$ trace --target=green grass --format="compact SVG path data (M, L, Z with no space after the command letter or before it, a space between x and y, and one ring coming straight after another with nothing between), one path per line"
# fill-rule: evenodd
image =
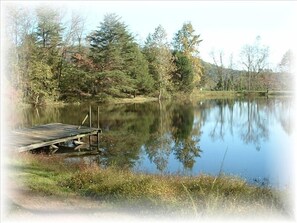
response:
M65 197L72 195L87 197L111 204L115 207L124 207L133 210L137 208L143 211L155 211L165 213L181 213L195 215L216 215L219 213L226 215L262 215L263 213L270 214L290 215L289 204L285 197L289 192L269 188L250 185L243 180L235 177L222 176L215 179L213 176L201 175L194 177L152 175L148 174L134 173L130 171L113 168L101 169L96 164L88 165L83 163L67 164L60 158L39 155L35 156L25 154L9 160L8 164L11 168L12 172L11 177L19 182L24 184L34 192L44 195Z

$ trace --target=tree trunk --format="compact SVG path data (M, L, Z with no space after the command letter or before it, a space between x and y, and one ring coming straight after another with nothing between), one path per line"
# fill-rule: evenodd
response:
M161 101L162 93L162 89L160 87L159 93L158 100Z
M35 99L34 106L37 106L39 103L39 94L38 94Z
M249 92L251 89L251 73L249 71Z

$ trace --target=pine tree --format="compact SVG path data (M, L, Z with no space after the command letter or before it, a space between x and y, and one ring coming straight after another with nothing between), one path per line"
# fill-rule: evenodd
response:
M90 57L96 65L96 70L102 73L97 75L101 81L107 84L111 87L109 91L101 89L97 91L103 91L114 96L124 96L121 94L134 94L135 96L136 91L145 93L152 91L153 80L148 71L148 64L133 37L128 31L126 26L116 14L107 14L100 25L98 30L94 31L89 37L91 48L91 53ZM119 76L123 80L119 82ZM103 79L108 78L108 81Z
M192 63L188 57L182 53L180 52L176 52L174 53L175 59L176 71L173 76L173 78L174 84L177 89L178 90L186 92L190 92L192 91L194 86L193 83L194 76L194 72L193 68Z
M20 59L20 66L24 68L24 84L23 89L25 102L35 105L40 105L46 103L47 100L56 100L58 96L57 93L58 92L57 85L57 81L54 75L52 67L46 62L47 58L41 57L40 48L36 44L36 36L33 34L27 36L22 45L23 49L22 55Z
M98 71L103 72L101 71L123 70L125 67L125 56L131 51L133 39L132 35L127 31L127 27L120 19L117 15L113 14L107 14L104 18L103 22L100 23L99 29L94 31L89 37L91 48L91 54L90 56L97 65Z
M36 43L40 50L40 57L50 66L53 73L59 84L60 84L60 79L62 74L63 62L63 52L61 52L63 43L62 40L62 34L64 29L60 21L60 16L57 10L49 8L42 7L37 9L37 31L35 32L36 38Z
M144 55L137 44L133 42L133 46L132 49L130 53L126 55L126 68L127 72L136 82L136 87L139 93L149 93L153 91L154 84L154 80L153 78L149 73L148 61L146 59Z

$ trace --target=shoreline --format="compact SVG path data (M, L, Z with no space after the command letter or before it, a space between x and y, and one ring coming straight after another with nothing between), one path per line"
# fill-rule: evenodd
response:
M204 99L204 100L213 99L223 99L259 97L293 97L296 93L293 91L268 91L268 95L266 91L203 91L195 90L190 94L184 94L180 93L178 94L174 94L170 99L164 99L164 101L171 100L187 100L192 101ZM159 102L158 97L155 97L139 95L134 98L111 98L103 102L98 101L98 99L94 98L88 98L80 99L76 101L52 101L45 103L47 104L37 106L37 107L56 106L62 106L72 104L74 105L87 103L110 104L127 104L136 103ZM23 108L33 106L33 105L21 102L16 107Z
M135 173L128 170L118 169L113 167L104 169L92 164L81 163L67 164L61 162L61 158L41 155L18 154L16 158L7 158L5 164L9 172L9 182L25 193L15 195L12 209L23 211L19 207L32 205L38 209L44 209L48 205L52 206L53 200L57 200L57 207L65 207L66 200L71 201L72 208L80 206L79 201L85 202L88 210L96 204L99 209L114 211L125 208L125 210L138 210L145 213L166 215L170 213L181 214L187 216L191 215L216 216L223 213L230 217L234 215L260 215L264 213L270 216L275 214L287 218L292 216L289 198L291 191L287 189L277 189L252 185L240 178L225 176L216 177L205 175L201 175L193 177L181 176L170 176L150 174ZM27 203L27 199L33 199L49 200L49 203L39 201L42 205Z

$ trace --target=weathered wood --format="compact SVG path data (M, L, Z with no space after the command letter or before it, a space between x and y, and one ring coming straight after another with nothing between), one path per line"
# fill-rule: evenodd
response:
M89 126L91 129L92 123L92 117L91 104L89 107ZM91 136L89 135L88 139L89 137L89 144L91 144Z
M82 148L87 149L87 145L85 144L80 144L82 145L78 145L78 146L74 148L74 150L78 150L80 153Z
M99 105L97 108L97 128L99 129L100 128L99 125L100 125L99 120Z
M91 106L89 106L89 126L91 129L92 125L92 120L91 115L92 111L91 110Z
M74 144L78 145L82 145L86 143L83 143L85 142L79 141L74 140L74 142L73 140Z
M99 116L99 105L97 108L97 126L98 130L100 127L99 128L100 124L99 121L100 123ZM97 133L97 150L99 150L99 131Z
M56 151L60 148L58 146L54 145L50 145L50 153L53 154L56 152L58 152Z
M80 129L76 128L79 126L57 123L53 123L49 124L43 125L18 130L14 130L10 135L10 139L8 139L8 147L16 149L20 152L32 150L38 148L49 146L60 143L65 142L72 140L78 140L84 137L93 135L97 135L99 129L95 128L81 127Z
M79 130L81 127L87 119L89 115L90 114L87 114L81 124L78 128Z

